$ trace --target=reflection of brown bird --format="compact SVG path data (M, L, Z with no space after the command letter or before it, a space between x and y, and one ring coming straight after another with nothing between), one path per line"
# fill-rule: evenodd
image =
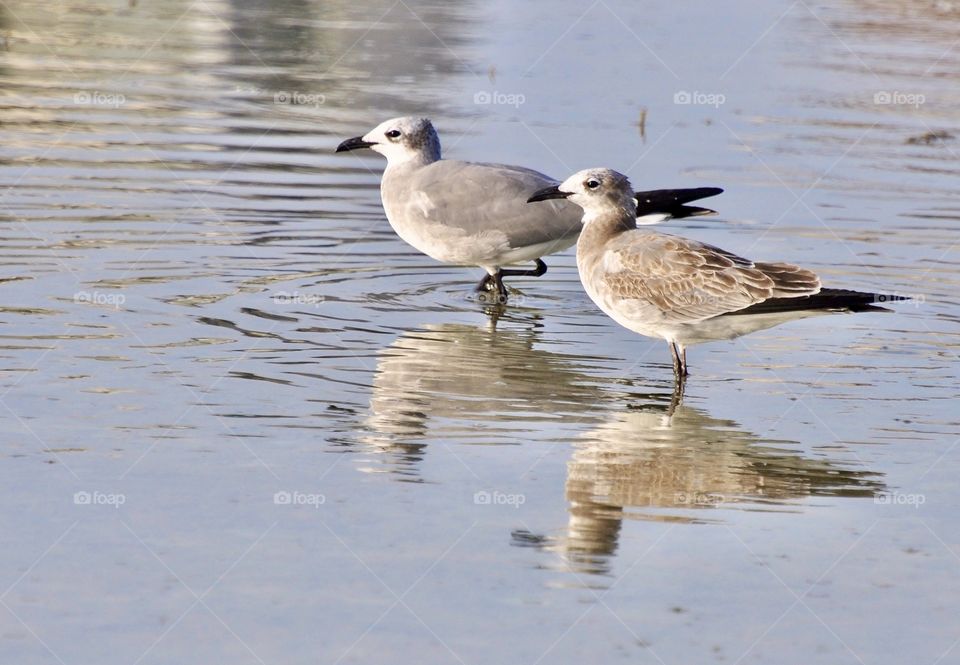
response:
M430 440L475 439L480 431L484 441L516 442L518 430L525 432L563 421L564 416L575 417L578 424L595 427L574 440L574 453L568 464L566 492L570 513L566 536L555 538L516 530L513 544L562 552L571 565L583 571L603 572L616 549L624 516L669 521L697 521L709 514L700 509L744 503L778 505L810 495L869 496L883 489L873 474L810 458L785 450L793 442L763 442L733 421L714 418L699 410L677 403L676 395L630 395L614 393L596 373L599 359L556 353L539 348L540 331L536 328L517 329L513 320L497 329L459 324L429 325L405 334L379 353L363 442L381 455L370 469L399 473L409 480L419 478L419 467ZM609 413L597 409L616 400L641 403L638 407Z
M670 521L698 521L707 514L692 511L744 503L784 506L791 500L813 495L870 496L883 489L875 474L843 467L826 461L807 458L782 448L791 442L761 442L753 435L744 431L733 421L713 418L696 409L679 405L670 417L666 404L652 404L636 410L617 412L614 418L589 432L577 443L568 467L566 495L571 507L567 535L545 547L563 552L570 564L585 572L605 572L607 558L615 552L623 517Z

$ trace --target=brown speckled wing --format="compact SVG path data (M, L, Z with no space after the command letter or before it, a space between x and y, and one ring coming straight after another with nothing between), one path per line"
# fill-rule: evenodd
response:
M658 310L660 321L667 323L692 323L745 308L770 298L806 295L819 291L819 279L812 272L787 264L756 264L730 253L692 240L661 234L628 231L608 244L603 259L605 288L618 299L642 301Z
M773 297L795 297L809 295L816 293L821 289L821 283L819 277L811 271L789 263L758 263L754 266L773 280L774 284L774 290Z

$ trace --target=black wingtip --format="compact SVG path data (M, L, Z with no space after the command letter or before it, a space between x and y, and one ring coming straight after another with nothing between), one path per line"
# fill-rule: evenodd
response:
M716 214L712 209L684 205L691 202L718 195L725 190L715 187L698 187L700 188L651 190L636 192L635 197L637 201L637 216L662 213L668 214L674 218L681 218L701 215Z
M645 204L663 203L666 204L683 204L705 198L709 198L723 193L724 189L716 187L700 187L696 188L672 189L666 189L643 191L639 191L635 193L638 203Z
M714 215L719 214L715 210L707 208L694 206L679 206L679 207L671 211L671 216L675 219Z
M865 292L843 289L822 289L817 294L792 298L773 298L728 314L730 315L753 314L810 310L825 310L859 312L889 312L893 311L883 305L914 300L911 296Z

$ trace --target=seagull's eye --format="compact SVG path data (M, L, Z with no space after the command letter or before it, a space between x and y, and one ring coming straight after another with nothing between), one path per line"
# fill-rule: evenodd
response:
M589 189L597 189L600 185L600 181L596 179L591 178L585 182L585 186Z
M396 129L386 131L385 136L393 141L401 136L401 132Z

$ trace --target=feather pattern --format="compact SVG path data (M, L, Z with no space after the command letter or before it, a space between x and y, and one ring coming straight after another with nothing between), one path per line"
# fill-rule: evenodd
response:
M687 371L686 348L694 344L739 337L792 320L841 311L883 311L876 304L904 299L900 296L834 289L822 289L819 277L811 271L785 262L755 262L700 241L638 229L634 215L637 206L627 176L606 168L582 170L566 179L561 185L537 193L531 200L540 201L559 193L584 209L584 227L577 244L577 264L582 284L592 300L615 321L639 334L664 339L669 343L680 394Z
M662 323L691 323L745 308L773 297L795 297L814 294L821 288L819 278L810 271L787 263L755 263L724 250L699 242L670 235L632 230L613 237L605 244L601 262L603 269L598 277L609 297L619 300L637 301L630 306L649 320L656 320Z

